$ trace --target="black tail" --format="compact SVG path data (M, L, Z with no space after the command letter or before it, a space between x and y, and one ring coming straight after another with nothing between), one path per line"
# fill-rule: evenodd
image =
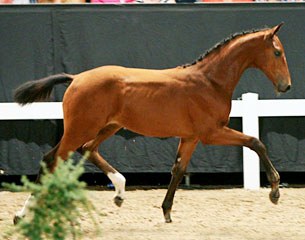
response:
M22 105L38 101L42 101L47 100L50 96L53 89L55 85L69 82L69 83L73 80L73 76L71 75L66 74L62 73L62 74L53 75L42 79L30 81L23 84L17 88L14 92L14 101Z

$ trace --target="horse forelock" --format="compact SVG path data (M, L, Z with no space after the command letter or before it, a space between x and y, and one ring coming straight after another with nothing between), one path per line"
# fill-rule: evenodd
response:
M261 28L259 29L255 29L239 32L232 34L228 37L219 42L209 49L204 53L197 58L196 60L191 63L188 63L181 66L184 68L197 64L197 63L202 61L203 59L207 57L212 53L219 49L223 46L235 39L242 36L267 30L269 28Z

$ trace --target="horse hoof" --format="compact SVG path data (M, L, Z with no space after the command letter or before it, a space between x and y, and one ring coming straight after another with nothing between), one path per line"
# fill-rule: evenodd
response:
M279 199L280 197L280 193L278 189L276 190L272 190L269 195L270 201L274 204L278 204Z
M164 213L165 223L171 223L172 221L170 214L170 211L168 211Z
M13 220L14 225L17 225L22 219L22 217L15 215L14 219Z
M114 204L115 202L116 206L121 207L122 203L123 203L124 199L118 196L117 195L114 199Z

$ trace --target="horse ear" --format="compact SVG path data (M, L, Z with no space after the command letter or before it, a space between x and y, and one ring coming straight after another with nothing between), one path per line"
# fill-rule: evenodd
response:
M272 39L280 29L284 23L283 22L274 27L270 29L270 31L268 33L265 38L267 38Z
M280 29L283 25L285 23L281 22L280 24L270 29L270 34L269 32L268 36L271 40L274 36Z
M273 26L271 33L272 31L272 37L277 33L284 23L285 22L281 22L280 24L274 27Z

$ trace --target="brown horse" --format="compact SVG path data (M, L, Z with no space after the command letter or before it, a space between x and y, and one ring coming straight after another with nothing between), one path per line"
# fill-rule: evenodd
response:
M193 63L170 69L156 70L129 68L118 66L103 66L75 75L63 74L55 75L42 79L28 82L18 88L15 93L15 101L23 105L48 98L55 84L70 83L63 98L64 125L64 132L61 141L44 158L51 170L56 166L57 156L66 159L69 151L90 151L89 160L96 164L112 181L116 190L115 203L120 206L124 198L125 178L108 163L98 152L98 145L123 127L143 135L157 137L180 137L176 160L172 169L172 177L162 207L166 223L171 221L171 211L175 192L177 187L184 175L196 145L200 141L204 144L245 146L255 151L259 156L265 168L268 179L271 184L270 200L274 203L278 203L280 177L267 155L265 145L259 140L227 127L231 105L232 94L239 80L246 68L253 67L262 70L272 82L277 92L285 92L291 87L291 80L282 44L276 34L282 24L272 28L256 30L235 34L212 48ZM24 210L18 213L16 217L23 217L26 206Z

